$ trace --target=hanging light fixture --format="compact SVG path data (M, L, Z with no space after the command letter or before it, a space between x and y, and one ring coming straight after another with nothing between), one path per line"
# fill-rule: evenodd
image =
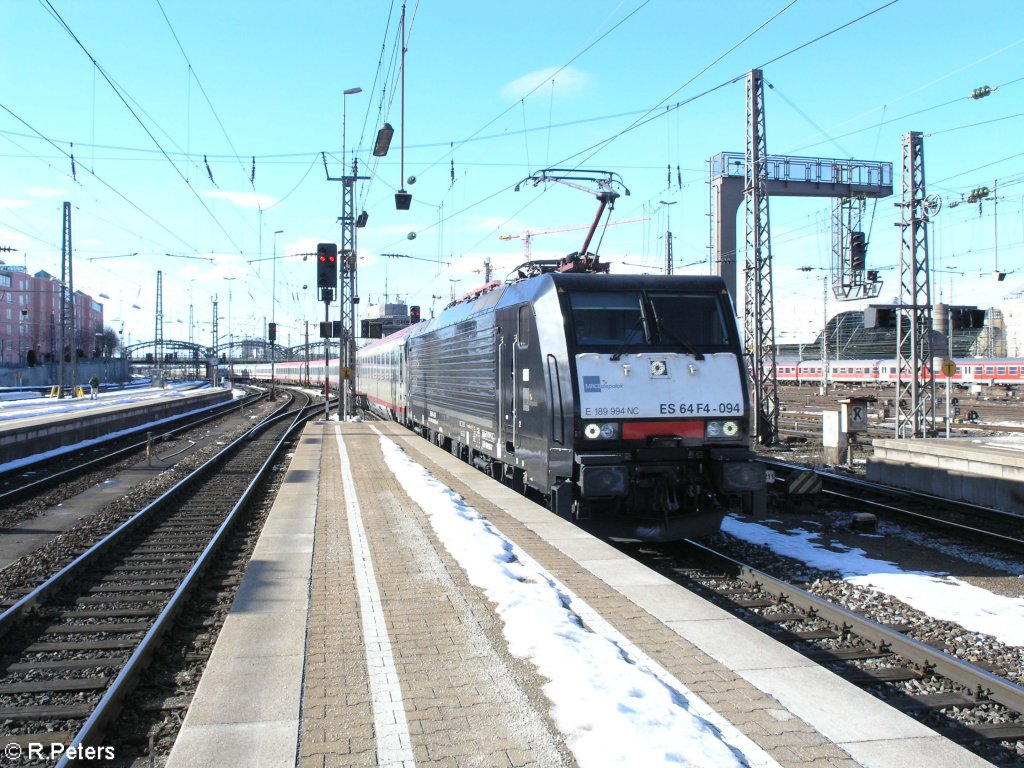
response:
M372 154L377 157L383 157L387 155L394 133L394 129L390 123L385 122L383 126L379 129Z

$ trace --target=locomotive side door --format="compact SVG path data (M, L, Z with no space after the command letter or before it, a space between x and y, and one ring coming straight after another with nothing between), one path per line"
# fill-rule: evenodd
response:
M503 434L505 443L505 450L514 453L518 444L519 406L519 398L518 351L517 336L513 333L507 339L508 343L503 346L506 354L504 379L507 385L503 393L504 408L503 409L504 415Z
M515 309L499 311L499 320L500 332L497 337L498 347L498 359L500 439L503 446L503 452L514 453L517 441L518 417L518 399L516 395L518 388L517 360L516 325L517 320Z

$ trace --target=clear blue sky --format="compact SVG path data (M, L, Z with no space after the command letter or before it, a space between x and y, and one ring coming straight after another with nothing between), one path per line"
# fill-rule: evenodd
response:
M157 269L163 271L165 338L188 339L189 303L194 306L196 340L210 343L211 297L219 296L220 333L233 335L261 335L276 293L280 341L300 344L304 320L320 321L313 264L294 256L340 238L341 183L326 181L323 152L332 176L341 176L343 111L348 154L371 179L356 186L357 210L367 210L369 223L358 232L361 307L396 295L429 311L482 282L483 261L490 256L499 278L523 259L522 239L500 240L498 235L586 226L597 211L594 197L563 185L512 187L531 173L550 166L616 171L632 194L617 201L612 220L649 219L608 228L600 253L619 272L662 266L667 200L678 272L708 272L708 157L720 151L744 150L744 74L760 65L771 88L765 97L769 153L892 161L897 195L870 207L869 267L882 270L882 301L898 296L901 135L910 130L925 132L926 187L947 201L931 231L934 299L994 307L1024 285L1024 147L1024 3L1006 0L977 4L915 0L887 2L611 0L487 4L425 0L407 3L404 110L398 72L401 4L236 0L10 0L0 5L0 216L0 245L18 249L0 259L59 274L62 202L72 202L75 286L105 299L107 322L133 342L153 337ZM812 338L823 317L822 282L831 259L829 199L771 199L777 330L781 342ZM535 235L533 256L552 258L580 248L583 230ZM948 205L982 184L999 190L998 218L991 205ZM377 128L385 119L397 128L390 154L377 162L369 155ZM410 211L396 212L393 199L404 175L413 200ZM1011 273L1002 284L993 280L998 232L998 269ZM997 89L984 100L968 98L982 84ZM829 298L829 314L859 305L841 305Z

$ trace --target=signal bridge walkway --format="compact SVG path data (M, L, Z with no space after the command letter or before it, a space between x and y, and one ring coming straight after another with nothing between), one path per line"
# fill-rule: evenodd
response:
M167 764L171 768L190 766L595 766L721 765L838 767L867 766L970 766L988 764L575 527L395 424L316 422L306 428Z

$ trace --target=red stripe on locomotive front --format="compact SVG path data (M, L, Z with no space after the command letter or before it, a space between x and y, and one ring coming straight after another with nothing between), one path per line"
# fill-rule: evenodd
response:
M704 434L704 421L630 421L622 423L622 437L627 440L642 439L649 437L664 436L672 436L688 438L702 438Z

